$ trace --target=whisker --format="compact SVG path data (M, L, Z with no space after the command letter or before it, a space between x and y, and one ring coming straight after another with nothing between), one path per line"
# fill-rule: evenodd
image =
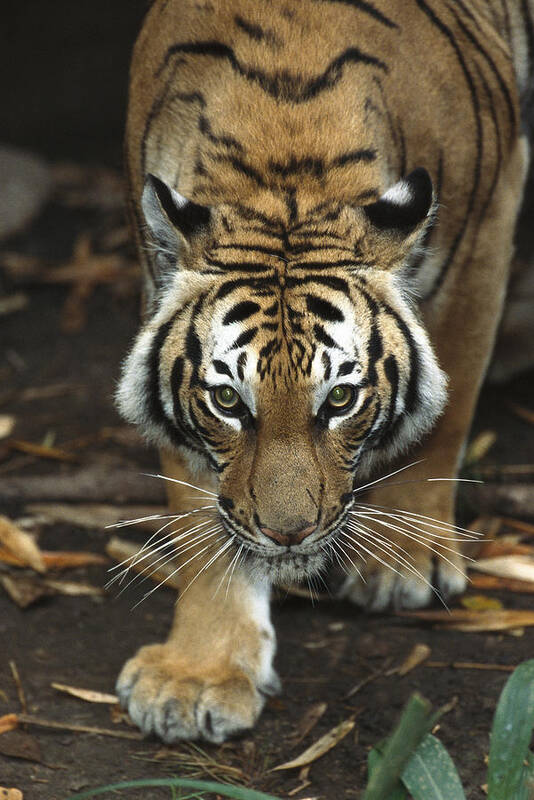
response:
M364 485L359 487L353 491L354 494L359 493L378 483L380 483L395 475L421 463L426 459L419 459L388 474Z
M340 535L344 536L348 539L359 548L361 547L366 553L377 560L384 566L394 572L400 577L402 577L402 574L390 564L386 562L379 556L375 553L366 548L361 542L357 540L345 531L341 531ZM360 533L361 537L365 534Z
M209 544L197 553L194 554L171 573L155 587L143 596L133 607L134 609L142 602L173 577L192 561L215 544L216 542L225 537L219 537L219 539ZM192 585L190 583L184 592ZM198 573L196 577L198 577Z
M339 539L336 539L336 545L338 546L342 553L352 566L355 570L363 582L366 583L365 579L362 573L358 567L354 562L343 546ZM353 548L354 552L361 558L365 561L365 560L359 551Z
M128 520L120 520L119 522L111 524L105 526L105 529L112 529L125 527L131 525L138 524L145 522L162 519L172 519L177 520L210 508L216 508L216 504L212 504L193 509L189 511L178 514L155 514ZM201 499L205 500L205 497L198 497L194 499Z
M233 576L240 559L241 554L244 549L244 545L241 543L237 551L233 566L229 576L228 583L226 589L225 595L225 599L227 599L230 586Z
M180 592L178 602L180 602L182 598L199 576L211 566L233 543L236 535L232 535L232 537L226 541L204 566L199 570L195 576L187 585L184 590ZM225 530L225 536L219 538L216 542L228 536Z
M174 516L165 524L149 537L147 541L142 545L137 555L141 555L148 547L153 540L164 530L176 521L190 515L188 514L184 514L182 515ZM114 571L131 559L126 559L126 560L109 568L108 571ZM179 528L164 537L164 539L171 535L179 530L183 530L183 528ZM197 509L198 513L204 509Z
M217 493L204 489L203 488L184 481L159 474L155 474L143 473L144 476L156 478L175 483L192 488L199 491L203 494L212 496L217 498Z
M350 516L354 516L360 518L377 519L383 517L403 522L419 532L425 538L429 541L442 540L449 542L456 542L463 543L479 540L462 535L455 537L448 535L444 535L434 532L434 530L446 530L436 525L431 525L415 518L406 515L391 513L369 509L362 507L362 510L349 512ZM426 528L418 527L418 525L424 525L435 529L430 531Z
M425 524L431 527L445 531L449 530L454 533L465 534L465 539L477 539L483 534L472 530L425 515L403 509L395 508L391 508L386 506L373 504L361 504L355 504L355 507L359 507L381 511L384 510L388 512L393 511L408 518L412 518L416 521L420 521L421 524ZM435 525L429 523L431 523L438 523ZM427 520L430 522L423 522Z
M418 577L436 596L447 610L449 610L445 601L438 589L409 561L402 556L392 548L392 543L384 540L371 529L371 536L363 530L356 530L352 529L358 536L363 538L375 547L378 547L382 552L390 554L403 564L407 570ZM386 563L374 553L369 553L381 563L405 580L405 577L391 565ZM389 545L390 553L380 544ZM366 550L365 546L358 541L354 542ZM347 538L352 539L346 532L342 532Z
M186 529L180 528L171 531L163 537L157 547L153 548L148 548L154 537L150 537L147 541L134 555L127 558L119 564L109 569L108 571L113 571L126 564L128 565L127 569L133 568L151 555L153 555L162 549L170 546L181 539L186 535L190 534L209 524L214 522L210 519L197 524L191 528ZM176 534L180 534L172 539ZM179 533L181 531L184 533Z
M133 576L129 582L122 589L118 596L120 596L130 585L136 581L142 583L149 578L166 564L173 560L180 554L205 541L217 532L217 528L213 528L206 531L201 531L196 534L191 543L191 531L186 531L174 540L167 544L166 547L170 547L174 545L176 541L188 537L187 541L179 547L174 549L171 553L165 553L156 560L151 562L143 567L139 574ZM120 584L134 566L134 562L126 567L124 571L110 581L108 585L112 585L120 576ZM155 554L156 551L148 551L139 561L135 562L137 566L146 559ZM153 570L146 575L146 570Z
M432 540L415 533L408 531L405 529L377 519L376 521L385 527L389 530L396 531L426 548L445 561L459 572L459 574L464 575L463 571L446 556L436 548L436 546L451 553L457 554L457 551L444 545L439 543L435 546ZM473 563L474 559L468 556L463 557ZM376 532L372 529L370 529L374 533Z
M215 599L216 596L223 583L225 578L236 561L241 549L244 546L241 544L239 548L236 552L227 566L211 599ZM227 586L227 591L225 596L227 596L228 588ZM235 538L235 536L231 538Z

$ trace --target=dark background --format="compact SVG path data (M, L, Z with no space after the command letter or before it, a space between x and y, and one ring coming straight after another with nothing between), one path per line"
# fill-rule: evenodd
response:
M128 69L132 47L144 16L150 4L147 0L5 0L2 4L2 18L0 40L0 80L2 84L0 114L0 142L24 146L50 158L70 158L87 162L96 161L117 167L121 166L122 141L126 104Z

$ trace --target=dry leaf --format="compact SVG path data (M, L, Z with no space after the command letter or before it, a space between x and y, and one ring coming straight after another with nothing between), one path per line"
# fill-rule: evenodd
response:
M275 767L271 771L290 769L304 766L313 762L337 745L355 726L355 721L352 719L348 719L339 724L319 739L296 758Z
M43 560L47 568L60 570L64 569L82 567L109 563L106 557L97 553L78 551L42 551Z
M483 542L477 554L477 560L489 559L503 556L514 555L534 555L534 549L531 545L521 544L517 542L518 535L510 537L500 537L498 540Z
M463 607L469 610L477 611L494 610L498 610L503 609L503 605L499 599L482 595L469 595L461 598L460 602Z
M534 583L526 581L496 577L491 575L478 574L470 576L470 584L472 588L487 590L497 590L510 591L515 593L534 594Z
M29 299L28 295L19 292L0 298L0 316L3 316L23 310L28 305Z
M516 415L522 419L534 425L534 411L525 408L519 405L515 404L511 404L511 408Z
M0 578L0 582L2 586L11 599L22 609L26 608L45 596L50 596L54 594L53 590L45 585L40 579L20 576L14 577L9 575L5 575Z
M8 788L0 787L0 800L23 800L23 796L22 792L18 789L14 788Z
M50 579L47 579L42 582L47 587L51 589L56 593L71 596L83 596L87 595L96 596L102 596L106 594L103 588L84 583L54 580Z
M509 517L503 517L502 520L503 524L513 530L519 531L524 534L528 536L534 536L534 524L526 522L525 521Z
M454 609L450 611L444 610L435 610L404 612L396 612L398 616L414 618L429 622L439 623L443 627L450 630L456 630L464 632L476 632L510 630L534 625L534 611L524 610L503 610L473 611L465 609Z
M516 579L525 581L534 582L534 560L527 556L516 556L514 555L483 559L474 562L469 565L471 569L500 577Z
M15 426L16 421L14 416L10 415L0 414L0 439L10 436Z
M328 707L326 702L319 702L310 707L300 720L298 724L292 744L294 746L304 739L311 731L318 721L323 715Z
M93 690L74 687L54 682L50 685L57 690L68 694L88 702L97 703L114 704L118 703L118 698L116 695L108 694Z
M396 674L403 676L424 662L431 655L431 648L427 645L423 643L416 643L409 654L399 667L397 667L385 674Z
M0 737L0 754L14 758L19 758L39 763L42 762L42 755L39 743L35 737L25 731L20 730L13 730ZM23 720L19 718L19 723Z
M18 727L18 718L16 714L12 713L0 717L0 734L13 730Z
M12 553L23 561L26 565L31 567L38 572L42 573L46 571L46 567L44 563L39 549L32 538L18 527L6 517L0 515L0 543Z
M98 564L105 564L109 562L105 556L95 553L79 551L41 551L41 557L47 569L53 569L60 570ZM23 567L27 566L26 562L20 558L14 555L4 548L0 548L0 562L15 566Z
M7 443L11 449L41 458L63 461L64 462L74 462L78 460L76 457L62 449L37 444L21 440L11 440Z
M464 458L464 465L472 465L483 459L497 440L497 434L493 431L482 431L468 444Z

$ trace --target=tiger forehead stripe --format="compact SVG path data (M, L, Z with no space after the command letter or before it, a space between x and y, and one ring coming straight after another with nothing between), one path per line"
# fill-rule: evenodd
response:
M175 56L180 53L225 59L229 62L233 70L248 81L255 83L264 91L276 99L300 103L310 101L326 90L331 90L342 80L345 66L349 64L361 64L378 68L385 73L390 72L387 64L379 58L356 47L347 48L331 61L324 71L313 78L304 79L302 75L297 73L292 74L286 71L270 74L257 68L244 65L236 56L232 47L215 40L175 43L168 49L162 62L154 74L158 78Z

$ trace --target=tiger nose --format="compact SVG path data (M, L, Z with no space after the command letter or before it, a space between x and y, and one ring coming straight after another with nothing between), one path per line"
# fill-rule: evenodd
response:
M300 544L304 539L315 531L318 525L314 523L296 531L291 531L284 533L264 527L260 527L261 532L273 540L276 544L286 546Z

